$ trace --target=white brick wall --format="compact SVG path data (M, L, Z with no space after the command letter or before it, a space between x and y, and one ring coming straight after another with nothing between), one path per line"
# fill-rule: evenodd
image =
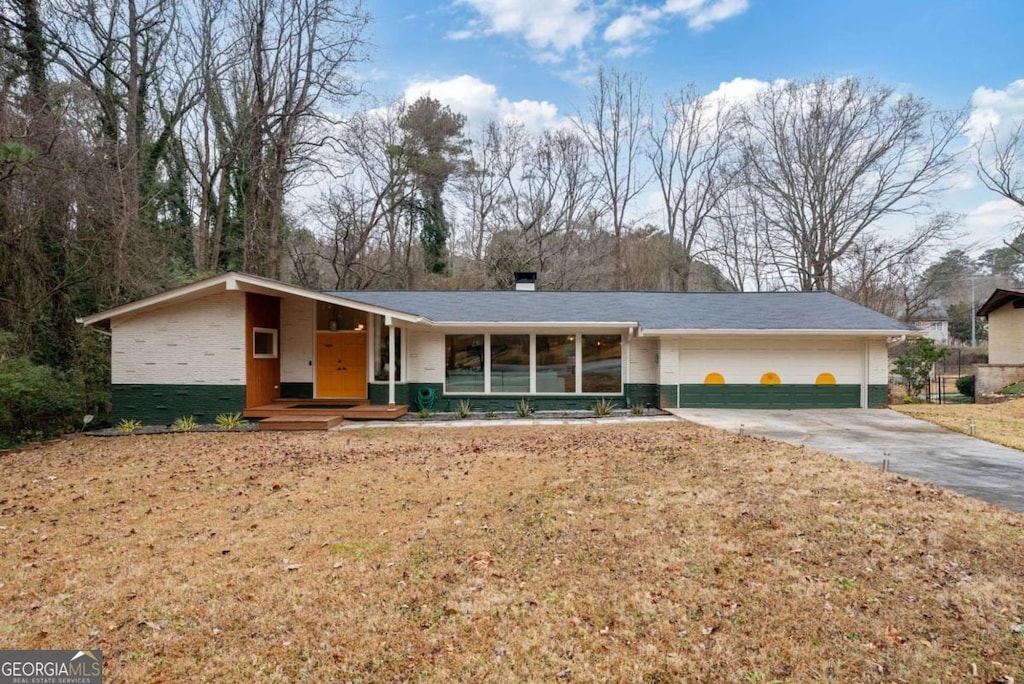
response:
M424 331L412 331L407 331L408 345L407 357L408 361L408 381L417 382L443 383L445 379L444 334Z
M869 378L869 384L878 385L887 385L889 378L888 346L885 338L871 338L869 342L870 355Z
M685 382L680 379L680 372L679 363L680 359L679 346L679 339L674 337L660 337L658 341L658 358L659 362L658 373L658 384L663 385L676 385Z
M179 384L243 385L245 381L245 293L232 291L148 311L122 319L111 320L112 344L112 383L117 384Z
M629 383L642 384L659 383L657 362L658 344L657 339L649 338L634 338L630 341L629 376Z
M315 301L293 297L282 298L281 309L280 349L281 355L281 381L295 383L313 383L314 365L310 361L315 361L314 334Z
M679 337L679 384L703 383L707 374L713 372L722 373L727 384L759 384L763 373L774 372L779 375L782 384L813 384L819 373L828 372L834 375L838 384L860 384L863 376L863 338L828 338L735 336L731 337ZM664 365L665 355L663 350L662 359Z

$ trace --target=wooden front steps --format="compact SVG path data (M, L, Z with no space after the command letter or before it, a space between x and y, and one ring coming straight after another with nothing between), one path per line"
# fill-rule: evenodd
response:
M341 415L286 415L266 417L258 422L257 427L259 431L273 430L282 431L325 431L342 423L344 419Z
M341 400L337 399L303 400L284 400L276 400L271 404L248 408L242 415L247 418L262 419L258 425L258 430L327 430L346 420L358 421L365 420L396 420L408 412L408 406L400 405L390 408L385 405L373 405L367 400Z

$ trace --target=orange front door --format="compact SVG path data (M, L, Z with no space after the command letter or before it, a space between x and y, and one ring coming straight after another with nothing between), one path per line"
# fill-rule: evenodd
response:
M316 379L316 393L318 398L365 398L367 393L367 335L365 331L353 331L349 332L317 332Z

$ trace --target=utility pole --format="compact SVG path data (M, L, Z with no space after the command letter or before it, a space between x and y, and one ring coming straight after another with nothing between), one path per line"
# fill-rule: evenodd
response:
M975 275L973 272L970 276L971 286L971 344L972 348L977 348L976 333L976 312L975 289Z

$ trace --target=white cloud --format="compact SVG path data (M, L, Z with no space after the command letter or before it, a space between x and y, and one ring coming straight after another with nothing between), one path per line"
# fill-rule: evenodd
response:
M963 225L966 233L972 241L985 246L995 245L1002 240L1010 238L1017 232L1014 226L1019 224L1021 218L1020 207L1010 199L1000 198L982 202L964 216Z
M613 21L605 28L603 36L606 41L613 42L627 42L650 36L656 29L656 25L662 14L661 10L643 9L622 15Z
M718 0L714 2L701 2L698 7L681 12L686 16L689 28L696 30L705 30L720 22L743 13L748 9L748 0Z
M611 22L604 30L603 37L605 41L619 44L612 51L612 56L626 56L641 50L636 42L655 33L659 29L659 24L682 17L686 20L688 28L697 31L709 29L720 22L743 13L749 8L748 0L668 0L659 6L648 6L634 7Z
M484 25L481 33L521 36L534 48L547 49L562 53L574 48L579 48L597 25L599 15L590 3L583 0L457 0L462 4L470 6L481 15Z
M427 95L450 107L456 112L466 115L471 129L475 131L481 130L491 121L519 121L530 131L535 133L556 127L561 123L557 107L550 102L526 99L515 101L499 96L496 86L469 75L462 75L450 79L409 83L404 92L405 101L412 102L422 96Z
M972 110L964 131L972 143L978 143L993 130L1000 137L1006 135L1012 127L1024 119L1024 78L1010 83L1005 89L990 89L983 86L976 89L972 95Z

